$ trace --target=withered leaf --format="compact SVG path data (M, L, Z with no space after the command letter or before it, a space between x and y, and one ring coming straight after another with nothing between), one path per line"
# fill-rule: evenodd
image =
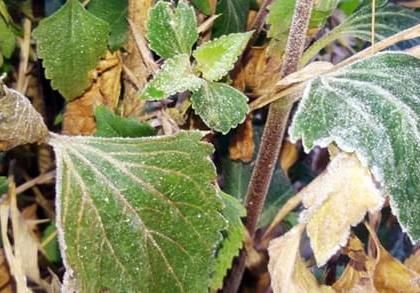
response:
M5 151L17 146L29 143L41 142L45 141L48 136L48 130L41 115L35 110L29 100L24 96L18 92L5 86L0 83L0 151Z
M271 278L271 285L274 293L288 293L333 292L332 288L318 284L313 274L309 271L300 255L299 250L301 236L305 226L303 224L299 224L283 236L271 241L268 249L269 255L269 261L268 268Z
M339 248L347 243L347 239L350 233L350 227L358 224L363 218L367 211L373 212L382 207L384 199L380 191L376 186L367 168L363 167L356 156L344 153L341 153L334 158L329 165L324 173L319 176L306 187L302 192L303 203L307 210L303 211L300 217L300 223L307 223L307 231L318 266L325 264L332 255L337 252Z
M113 110L117 107L121 86L120 80L122 69L122 64L120 55L118 52L112 53L108 52L105 58L100 61L93 74L96 77L91 87L80 97L75 100L68 103L65 112L63 122L63 133L69 135L90 135L95 132L96 126L94 115L94 108L100 105L104 105Z
M252 117L248 116L243 124L239 125L229 144L229 156L231 160L241 160L244 162L250 162L253 157L255 147L253 137L253 132Z

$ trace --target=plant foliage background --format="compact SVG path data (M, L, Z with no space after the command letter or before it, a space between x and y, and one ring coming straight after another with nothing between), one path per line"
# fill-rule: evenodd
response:
M189 1L111 0L0 0L0 231L0 291L9 292L420 292L420 173L419 169L420 69L420 7L418 1L362 2L355 0L261 0L195 0ZM258 164L268 156L274 164ZM294 47L301 40L304 48Z

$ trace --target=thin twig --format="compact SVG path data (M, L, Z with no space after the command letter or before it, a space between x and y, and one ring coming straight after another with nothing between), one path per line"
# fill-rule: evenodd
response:
M283 89L276 93L269 93L251 102L250 106L253 111L261 108L267 105L285 97L294 94L298 93L303 90L306 85L307 80L311 80L314 76L308 76L306 80L295 84ZM417 25L400 32L381 41L375 44L375 52L383 50L399 42L408 40L420 37L420 24ZM372 52L372 48L370 47L365 49L335 65L329 70L324 74L333 72L340 68L359 60L369 56ZM413 48L413 52L416 53L416 52Z
M199 35L200 34L205 32L211 28L214 22L221 14L215 14L206 19L203 23L201 23L197 30L198 30Z
M23 90L26 82L26 77L29 59L30 44L31 34L31 20L25 17L23 20L23 39L20 40L20 48L21 46L20 54L20 58L18 72L18 77L17 81L16 90L24 94Z
M16 194L20 194L36 185L47 183L51 180L55 178L56 173L55 170L47 173L42 174L35 178L29 181L28 181L16 188ZM0 204L7 198L7 194L3 194L0 200Z

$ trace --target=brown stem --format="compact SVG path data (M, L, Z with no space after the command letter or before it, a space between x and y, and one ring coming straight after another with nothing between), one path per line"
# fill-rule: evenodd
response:
M265 200L274 169L281 147L291 108L293 104L278 101L270 105L269 112L262 139L260 148L247 193L246 202L247 217L245 223L247 229L251 237L254 236L257 225ZM298 67L299 60L304 50L307 30L312 9L313 0L298 0L295 7L294 14L283 60L282 68L280 74L280 79L296 71ZM237 292L245 267L245 262L242 258L246 258L246 253L241 253L236 267L233 268L230 276L226 284L228 285L224 292Z

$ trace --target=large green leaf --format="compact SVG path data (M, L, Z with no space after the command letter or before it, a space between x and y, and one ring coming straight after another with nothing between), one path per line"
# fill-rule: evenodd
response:
M247 19L249 11L250 1L248 0L218 0L216 8L216 14L221 14L215 21L213 27L213 37L219 37L226 34L242 32L246 30Z
M247 97L241 92L227 84L214 82L205 82L201 88L193 93L191 100L192 106L195 111L202 119L208 127L224 134L228 133L230 129L235 127L244 121L249 110L247 102Z
M128 118L119 116L114 113L104 106L99 106L95 109L96 131L96 136L105 137L134 137L153 136L156 132L153 127L146 123L141 123L134 118Z
M203 74L204 78L210 81L215 81L219 80L227 74L233 68L235 63L245 48L253 32L248 32L246 33L240 33L225 35L217 39L205 43L195 50L193 54L197 62L197 67Z
M364 5L343 22L332 30L326 34L311 46L307 50L302 57L301 64L304 65L310 61L317 53L330 43L335 40L348 36L355 37L365 41L371 41L371 22L372 16L371 9L371 5ZM380 41L407 28L411 27L420 23L420 13L397 5L391 4L383 5L377 8L375 15L375 40ZM420 38L416 38L405 42L410 46L420 44Z
M151 49L164 58L169 58L182 53L190 54L192 47L198 38L197 24L194 9L186 3L181 0L175 10L171 9L171 4L160 0L149 12L149 16L147 22L147 26L148 30L147 37L149 41Z
M104 20L108 22L110 26L109 29L109 38L108 42L111 50L115 50L120 48L127 42L128 36L127 11L128 0L91 0L87 8L89 12Z
M185 54L181 54L167 60L162 67L161 70L156 73L152 81L148 83L141 94L140 98L146 100L158 100L166 98L171 95L188 90L196 90L205 82L194 74L190 64L189 56Z
M202 132L182 132L177 135L155 138L110 138L54 136L50 142L53 146L57 156L57 202L60 245L67 270L64 283L64 292L70 291L72 285L78 292L100 292L106 290L113 292L207 292L215 266L214 254L221 240L220 231L225 228L226 222L221 214L223 203L214 184L216 177L215 167L208 157L213 149L211 145L200 141Z
M333 73L315 78L308 84L290 130L291 138L295 141L301 138L306 152L317 145L324 147L333 141L342 149L350 152L355 151L362 162L366 163L385 189L385 194L391 194L391 206L394 213L398 216L400 223L414 240L420 240L420 152L420 60L410 55L402 53L381 53L343 68Z
M292 20L296 0L276 0L268 7L269 13L267 17L267 22L270 26L268 33L268 37L271 38L269 45L271 53L275 55L281 55L285 48ZM319 28L323 26L328 18L336 7L338 2L337 0L321 0L315 2L310 20L309 27L311 29Z
M208 0L191 0L192 4L203 13L207 15L209 15L211 14L211 10L210 1Z
M228 226L226 230L226 236L223 241L217 255L215 272L213 278L211 288L214 289L220 289L223 285L223 280L228 270L231 269L233 258L238 255L245 239L245 228L241 220L241 217L245 217L246 213L244 206L235 198L221 191L220 193L225 205L223 212L222 212L228 222Z
M41 21L38 27L34 30L33 34L37 42L37 48L39 56L43 59L43 63L47 78L52 80L52 87L58 90L68 101L81 95L86 88L91 84L91 79L88 72L95 68L100 57L104 55L107 49L108 31L108 23L86 11L82 4L77 0L70 0L64 5L57 12Z

